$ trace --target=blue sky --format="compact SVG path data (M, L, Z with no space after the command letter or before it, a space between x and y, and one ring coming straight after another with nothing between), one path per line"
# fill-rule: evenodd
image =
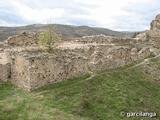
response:
M18 26L32 24L39 24L44 23L42 24L50 23L65 24L78 25L82 25L108 28L113 30L128 31L138 31L148 29L151 21L156 15L160 13L160 0L0 0L0 26Z

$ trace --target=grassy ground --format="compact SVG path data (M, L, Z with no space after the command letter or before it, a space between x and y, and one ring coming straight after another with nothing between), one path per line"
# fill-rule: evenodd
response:
M141 68L137 67L129 69L126 67L122 68L103 72L96 75L92 78L88 79L90 76L88 75L63 82L52 85L47 86L37 90L30 93L24 91L16 88L8 83L0 85L0 120L140 120L140 118L128 118L121 115L122 111L126 112L128 111L136 112L143 111L156 112L157 116L154 120L160 120L160 83L152 81L152 77L145 74ZM145 120L152 120L149 118L142 118Z

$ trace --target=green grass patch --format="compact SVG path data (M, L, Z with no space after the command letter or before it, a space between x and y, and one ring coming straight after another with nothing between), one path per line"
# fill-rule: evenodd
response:
M145 75L142 68L137 67L129 69L128 70L126 66L120 69L116 69L99 73L92 78L87 80L90 76L88 75L73 79L47 86L41 88L37 90L30 93L20 90L14 87L8 83L6 84L0 85L0 120L140 120L140 118L128 118L121 116L120 112L124 111L137 112L141 111L156 112L158 116L153 120L160 119L160 83L152 82L149 77ZM145 120L150 120L150 118L142 118Z

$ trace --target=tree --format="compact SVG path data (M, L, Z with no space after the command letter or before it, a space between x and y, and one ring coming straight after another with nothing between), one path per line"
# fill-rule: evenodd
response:
M44 46L47 47L52 48L52 46L53 46L55 42L61 40L61 37L57 34L55 33L53 29L53 25L48 25L48 30L41 32L38 36L38 43L40 46Z

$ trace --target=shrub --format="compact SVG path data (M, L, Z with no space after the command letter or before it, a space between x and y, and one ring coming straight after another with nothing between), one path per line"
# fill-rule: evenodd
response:
M54 26L50 25L49 24L48 29L49 30L41 32L38 36L38 44L41 46L43 46L51 48L54 44L55 42L61 40L62 39L59 35L54 32L53 27Z

